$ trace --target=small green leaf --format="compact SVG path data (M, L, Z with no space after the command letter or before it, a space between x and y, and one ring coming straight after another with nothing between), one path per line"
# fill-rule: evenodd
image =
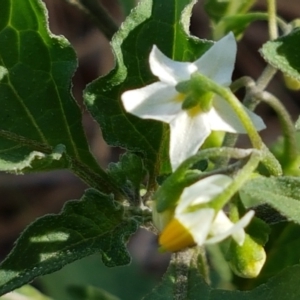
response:
M132 200L132 203L139 204L140 196L140 192L141 184L144 179L146 174L146 170L144 167L143 160L137 154L127 152L121 156L119 163L110 163L108 167L108 173L123 190L127 194L128 198Z
M299 55L300 33L300 28L296 28L292 32L273 41L269 41L262 46L261 52L265 60L273 66L286 74L290 77L300 81L300 62Z
M86 106L100 125L106 142L110 145L123 147L131 151L144 153L145 159L145 166L149 171L150 176L157 176L161 173L170 173L170 167L168 155L169 129L167 125L160 122L138 118L125 112L120 100L120 96L124 91L143 87L157 80L149 69L149 55L153 45L157 45L162 52L172 59L182 61L193 61L203 54L210 46L211 42L198 40L194 37L189 36L189 30L191 11L196 0L180 0L176 1L170 0L145 0L139 2L138 6L133 10L113 39L112 44L117 66L106 76L98 79L88 86L84 95Z
M71 296L73 300L119 300L121 299L113 295L102 289L91 286L72 285L67 287L67 291Z
M119 163L110 163L108 166L108 171L118 184L122 185L127 183L125 181L130 181L134 188L140 188L140 184L146 174L146 171L143 164L141 157L133 153L127 152L121 155Z
M57 215L49 215L41 218L33 223L25 230L17 241L13 250L0 266L0 294L3 294L31 281L38 276L54 272L67 264L97 252L101 253L103 262L110 267L121 265L127 265L130 261L130 257L124 245L131 234L135 232L137 228L137 222L132 219L125 219L123 209L119 204L113 202L112 198L93 189L88 189L80 201L69 201L65 206L61 214Z
M294 222L300 224L300 177L287 177L266 178L264 177L259 177L249 181L244 185L240 192L241 199L246 207L256 206L264 204L268 204L279 212L283 216L289 220Z

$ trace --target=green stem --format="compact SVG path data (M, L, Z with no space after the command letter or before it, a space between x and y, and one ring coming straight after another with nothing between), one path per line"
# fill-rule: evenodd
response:
M273 67L274 66L268 65L267 66L262 73L258 79L257 78L256 85L257 89L261 91L265 89L269 83L273 78L277 71L278 70Z
M99 168L100 174L98 174L91 170L90 168L79 161L71 157L67 157L70 163L70 171L71 171L89 185L90 187L95 188L104 193L109 194L113 193L116 200L122 201L126 199L125 195L122 190L117 187L113 182L109 175L103 170Z
M278 31L276 19L277 18L276 7L276 0L268 0L268 5L269 23L269 35L271 40L276 39L278 36Z
M173 299L180 300L188 299L189 272L191 267L191 262L193 257L194 251L191 247L187 249L179 252L174 253L172 256L171 261L171 265L174 269L174 273L172 274L174 277Z
M199 80L199 84L204 86L207 91L212 91L220 96L227 101L232 108L238 116L246 131L254 148L259 149L263 149L263 143L253 123L243 106L233 93L229 89L219 85L210 79L203 75L199 73L193 75Z
M205 149L200 151L196 154L190 157L181 164L177 169L171 176L178 178L185 174L186 170L190 169L194 164L201 160L205 159L222 157L238 159L243 159L249 156L254 150L255 149L241 149L235 148L224 147L220 148L213 148Z
M261 152L255 151L253 151L250 157L250 158L243 168L239 171L234 179L230 185L220 194L212 201L212 207L216 209L217 211L221 210L234 195L244 184L249 178L257 167L262 158Z
M205 249L202 247L193 247L173 254L171 260L169 269L173 271L170 275L171 275L174 281L173 295L172 299L177 300L185 300L189 298L191 275L193 275L194 271L198 271L203 277L207 284L210 282L209 276L209 272L208 263L206 258Z
M281 124L283 135L285 140L284 147L284 151L286 159L291 163L298 157L298 154L296 138L296 130L293 122L289 114L278 98L271 94L267 92L261 92L261 100L269 105L275 111L278 116L279 120Z
M87 14L91 19L94 23L106 37L109 41L111 40L113 36L118 30L118 26L114 21L105 8L103 8L99 1L93 0L64 0L71 4L75 6Z

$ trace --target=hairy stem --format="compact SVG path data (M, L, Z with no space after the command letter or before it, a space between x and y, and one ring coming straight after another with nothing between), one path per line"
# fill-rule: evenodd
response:
M263 92L261 95L261 101L266 103L273 108L273 109L277 114L280 122L285 142L284 145L284 149L285 157L289 160L287 161L293 162L297 158L298 154L296 138L296 130L293 122L289 114L278 98L271 94L267 92Z

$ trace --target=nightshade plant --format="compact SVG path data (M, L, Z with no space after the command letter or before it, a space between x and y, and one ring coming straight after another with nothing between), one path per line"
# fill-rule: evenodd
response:
M70 82L77 65L75 52L63 36L54 36L48 29L46 8L41 0L2 0L0 12L0 170L17 174L64 169L70 170L89 185L81 199L67 202L60 214L43 216L27 227L17 241L9 256L0 265L0 294L5 294L30 282L36 277L53 272L72 262L98 252L107 268L129 264L130 258L125 246L131 235L141 226L158 234L158 250L173 252L170 265L160 284L143 299L299 299L300 187L300 154L297 142L298 122L294 123L279 99L265 89L278 70L284 74L287 87L297 89L300 81L300 60L299 56L300 34L297 20L289 23L277 16L275 0L267 0L268 12L250 11L256 0L205 0L204 7L211 21L211 40L201 40L189 34L191 12L196 0L140 0L117 32L109 16L96 14L102 11L100 6L94 11L95 1L79 0L70 1L89 13L110 40L115 57L115 66L111 72L89 84L84 91L84 104L98 123L108 144L126 149L118 163L111 163L106 171L97 164L89 149L81 124L81 112L70 92ZM244 76L232 82L236 51L236 41L242 38L247 26L257 20L267 20L269 28L269 40L262 45L260 51L266 62L266 68L257 80ZM260 102L266 102L277 113L282 129L283 137L270 150L263 142L259 134L265 127L264 121L253 111ZM247 134L252 145L245 150L235 146L238 134ZM42 296L26 286L15 294L30 295L32 300ZM110 295L94 290L99 299L111 299ZM245 91L243 99L237 99L236 92L244 87ZM217 288L230 285L236 289L231 291Z

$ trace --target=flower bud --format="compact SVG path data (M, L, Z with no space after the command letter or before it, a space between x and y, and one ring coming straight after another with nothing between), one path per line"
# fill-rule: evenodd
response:
M229 265L232 270L237 276L245 278L254 278L258 276L265 262L266 258L266 254L264 248L258 243L254 241L250 235L246 234L245 240L242 246L239 246L233 239L231 242L227 255L227 260L229 261Z
M300 81L296 79L285 74L284 75L284 80L285 84L288 89L296 91L300 89Z

